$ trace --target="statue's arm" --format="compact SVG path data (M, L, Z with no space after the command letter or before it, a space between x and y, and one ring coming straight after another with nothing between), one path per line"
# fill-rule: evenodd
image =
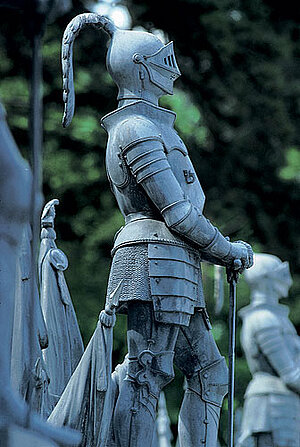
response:
M123 156L131 172L137 181L144 189L151 200L159 210L166 224L170 229L198 246L200 250L216 263L230 266L235 259L240 259L244 267L249 267L252 263L252 251L241 243L230 243L210 222L202 213L185 195L171 168L165 153L163 144L157 136L153 135L153 138L147 137L144 141L140 139L132 142L122 150Z
M300 361L293 358L288 348L286 340L281 332L281 329L278 325L259 330L256 334L258 345L263 353L266 357L273 368L285 384L295 392L300 393Z

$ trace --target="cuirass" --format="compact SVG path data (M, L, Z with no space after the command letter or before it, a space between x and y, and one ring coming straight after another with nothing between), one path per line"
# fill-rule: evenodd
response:
M122 154L122 149L131 144L139 144L147 141L150 146L155 148L159 141L163 144L165 153L171 168L186 197L202 212L204 207L205 197L196 173L188 154L188 150L174 128L175 113L147 103L143 101L138 101L130 105L125 106L105 116L102 120L102 124L108 133L108 139L106 153L106 167L109 180L121 211L124 216L137 212L143 212L150 213L154 217L161 219L156 209L141 186L137 184L126 163ZM142 118L156 127L156 134L150 136L140 123ZM129 121L133 132L123 132L120 124Z
M269 361L265 356L257 343L256 334L259 330L262 334L264 330L267 332L269 327L272 327L267 320L265 324L265 328L260 323L261 320L260 315L266 309L270 310L272 317L272 324L279 329L281 335L284 341L285 349L295 358L299 358L300 354L300 341L295 328L288 317L287 309L283 305L271 306L260 306L256 308L251 306L251 305L239 311L243 318L243 326L241 334L241 340L244 351L247 358L248 365L252 373L252 374L261 371L271 374L277 375L273 369Z

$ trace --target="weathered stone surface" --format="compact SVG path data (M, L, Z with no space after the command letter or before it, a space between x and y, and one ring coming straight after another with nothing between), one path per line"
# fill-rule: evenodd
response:
M27 429L15 426L10 426L4 434L0 433L1 439L6 437L6 443L5 447L15 447L19 446L26 447L58 447L58 445L52 441L46 439L38 434L31 431Z
M128 359L124 366L126 374L119 384L111 425L112 441L116 447L151 446L158 402L161 391L174 377L173 360L187 378L187 388L179 416L179 438L181 447L214 447L217 442L218 422L223 399L227 391L227 369L225 361L220 354L210 331L211 327L205 307L201 274L201 261L204 259L233 269L237 260L239 273L252 265L252 249L247 243L240 241L231 243L203 215L205 196L188 154L188 150L174 128L175 114L158 106L161 95L173 93L173 84L180 74L172 43L165 45L155 36L145 32L119 30L108 18L95 14L81 14L73 19L64 32L62 52L63 81L65 109L62 126L67 127L72 120L75 104L72 62L73 43L82 28L92 25L107 32L111 38L107 59L108 69L119 90L117 109L102 119L102 125L108 133L106 153L106 168L111 187L125 220L125 225L116 236L107 295L108 300L119 283L123 283L118 310L128 313ZM95 386L94 379L88 386Z
M42 213L41 222L42 229L41 234L41 241L39 257L39 266L40 286L41 304L43 313L47 327L48 337L48 347L43 353L43 357L48 375L50 379L49 390L49 394L51 402L51 411L57 402L76 367L83 353L84 349L82 340L74 308L65 278L64 273L68 266L68 260L65 254L56 246L56 234L54 230L55 206L60 202L56 198L46 204ZM47 417L50 413L50 407L47 415Z
M14 442L11 447L15 447L21 443L13 441L8 437L16 435L10 432L11 425L16 425L18 429L29 427L35 432L41 434L47 446L47 439L54 439L67 445L77 445L80 440L79 433L66 429L57 429L48 424L33 412L29 412L29 408L19 395L14 392L11 386L11 344L13 333L13 327L15 303L15 291L16 267L20 253L20 249L24 226L28 225L29 217L31 182L31 176L28 165L21 156L6 123L4 110L0 104L0 163L1 167L0 178L0 341L0 428L4 436L3 446L7 447L8 442ZM30 319L28 315L26 320L30 325Z
M32 277L32 263L31 243L32 235L30 225L28 224L24 226L21 245L17 263L14 317L12 345L11 374L13 388L30 404L31 409L46 416L48 412L48 375L42 357L42 350L48 347L48 339L47 332L41 309L37 284L31 282L35 281Z

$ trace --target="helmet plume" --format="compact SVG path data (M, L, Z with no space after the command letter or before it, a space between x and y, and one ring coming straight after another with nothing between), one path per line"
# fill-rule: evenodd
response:
M93 13L85 13L76 16L68 25L64 33L62 43L62 63L63 85L63 90L64 112L62 123L63 127L68 127L72 120L74 114L75 104L75 98L73 74L73 46L75 39L79 34L82 29L90 25L91 25L98 29L102 29L108 33L112 37L117 28L109 18Z

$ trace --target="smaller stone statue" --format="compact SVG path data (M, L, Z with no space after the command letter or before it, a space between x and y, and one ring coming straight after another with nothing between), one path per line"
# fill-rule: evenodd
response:
M51 411L57 402L76 367L84 351L83 343L71 298L64 276L64 272L68 266L68 260L65 254L61 250L57 248L55 241L56 235L54 228L55 210L55 205L59 204L59 200L55 199L47 203L43 210L41 218L41 241L39 257L39 270L41 290L41 304L48 332L49 344L48 348L43 352L43 356L50 379L49 390L49 397L51 398L52 406Z
M289 308L278 303L280 298L287 297L292 281L289 270L289 264L272 255L266 254L256 254L254 258L254 266L245 272L245 278L251 290L251 304L240 311L243 322L241 341L251 373L253 377L246 390L241 433L238 442L238 447L300 447L300 339L293 325L288 317Z

